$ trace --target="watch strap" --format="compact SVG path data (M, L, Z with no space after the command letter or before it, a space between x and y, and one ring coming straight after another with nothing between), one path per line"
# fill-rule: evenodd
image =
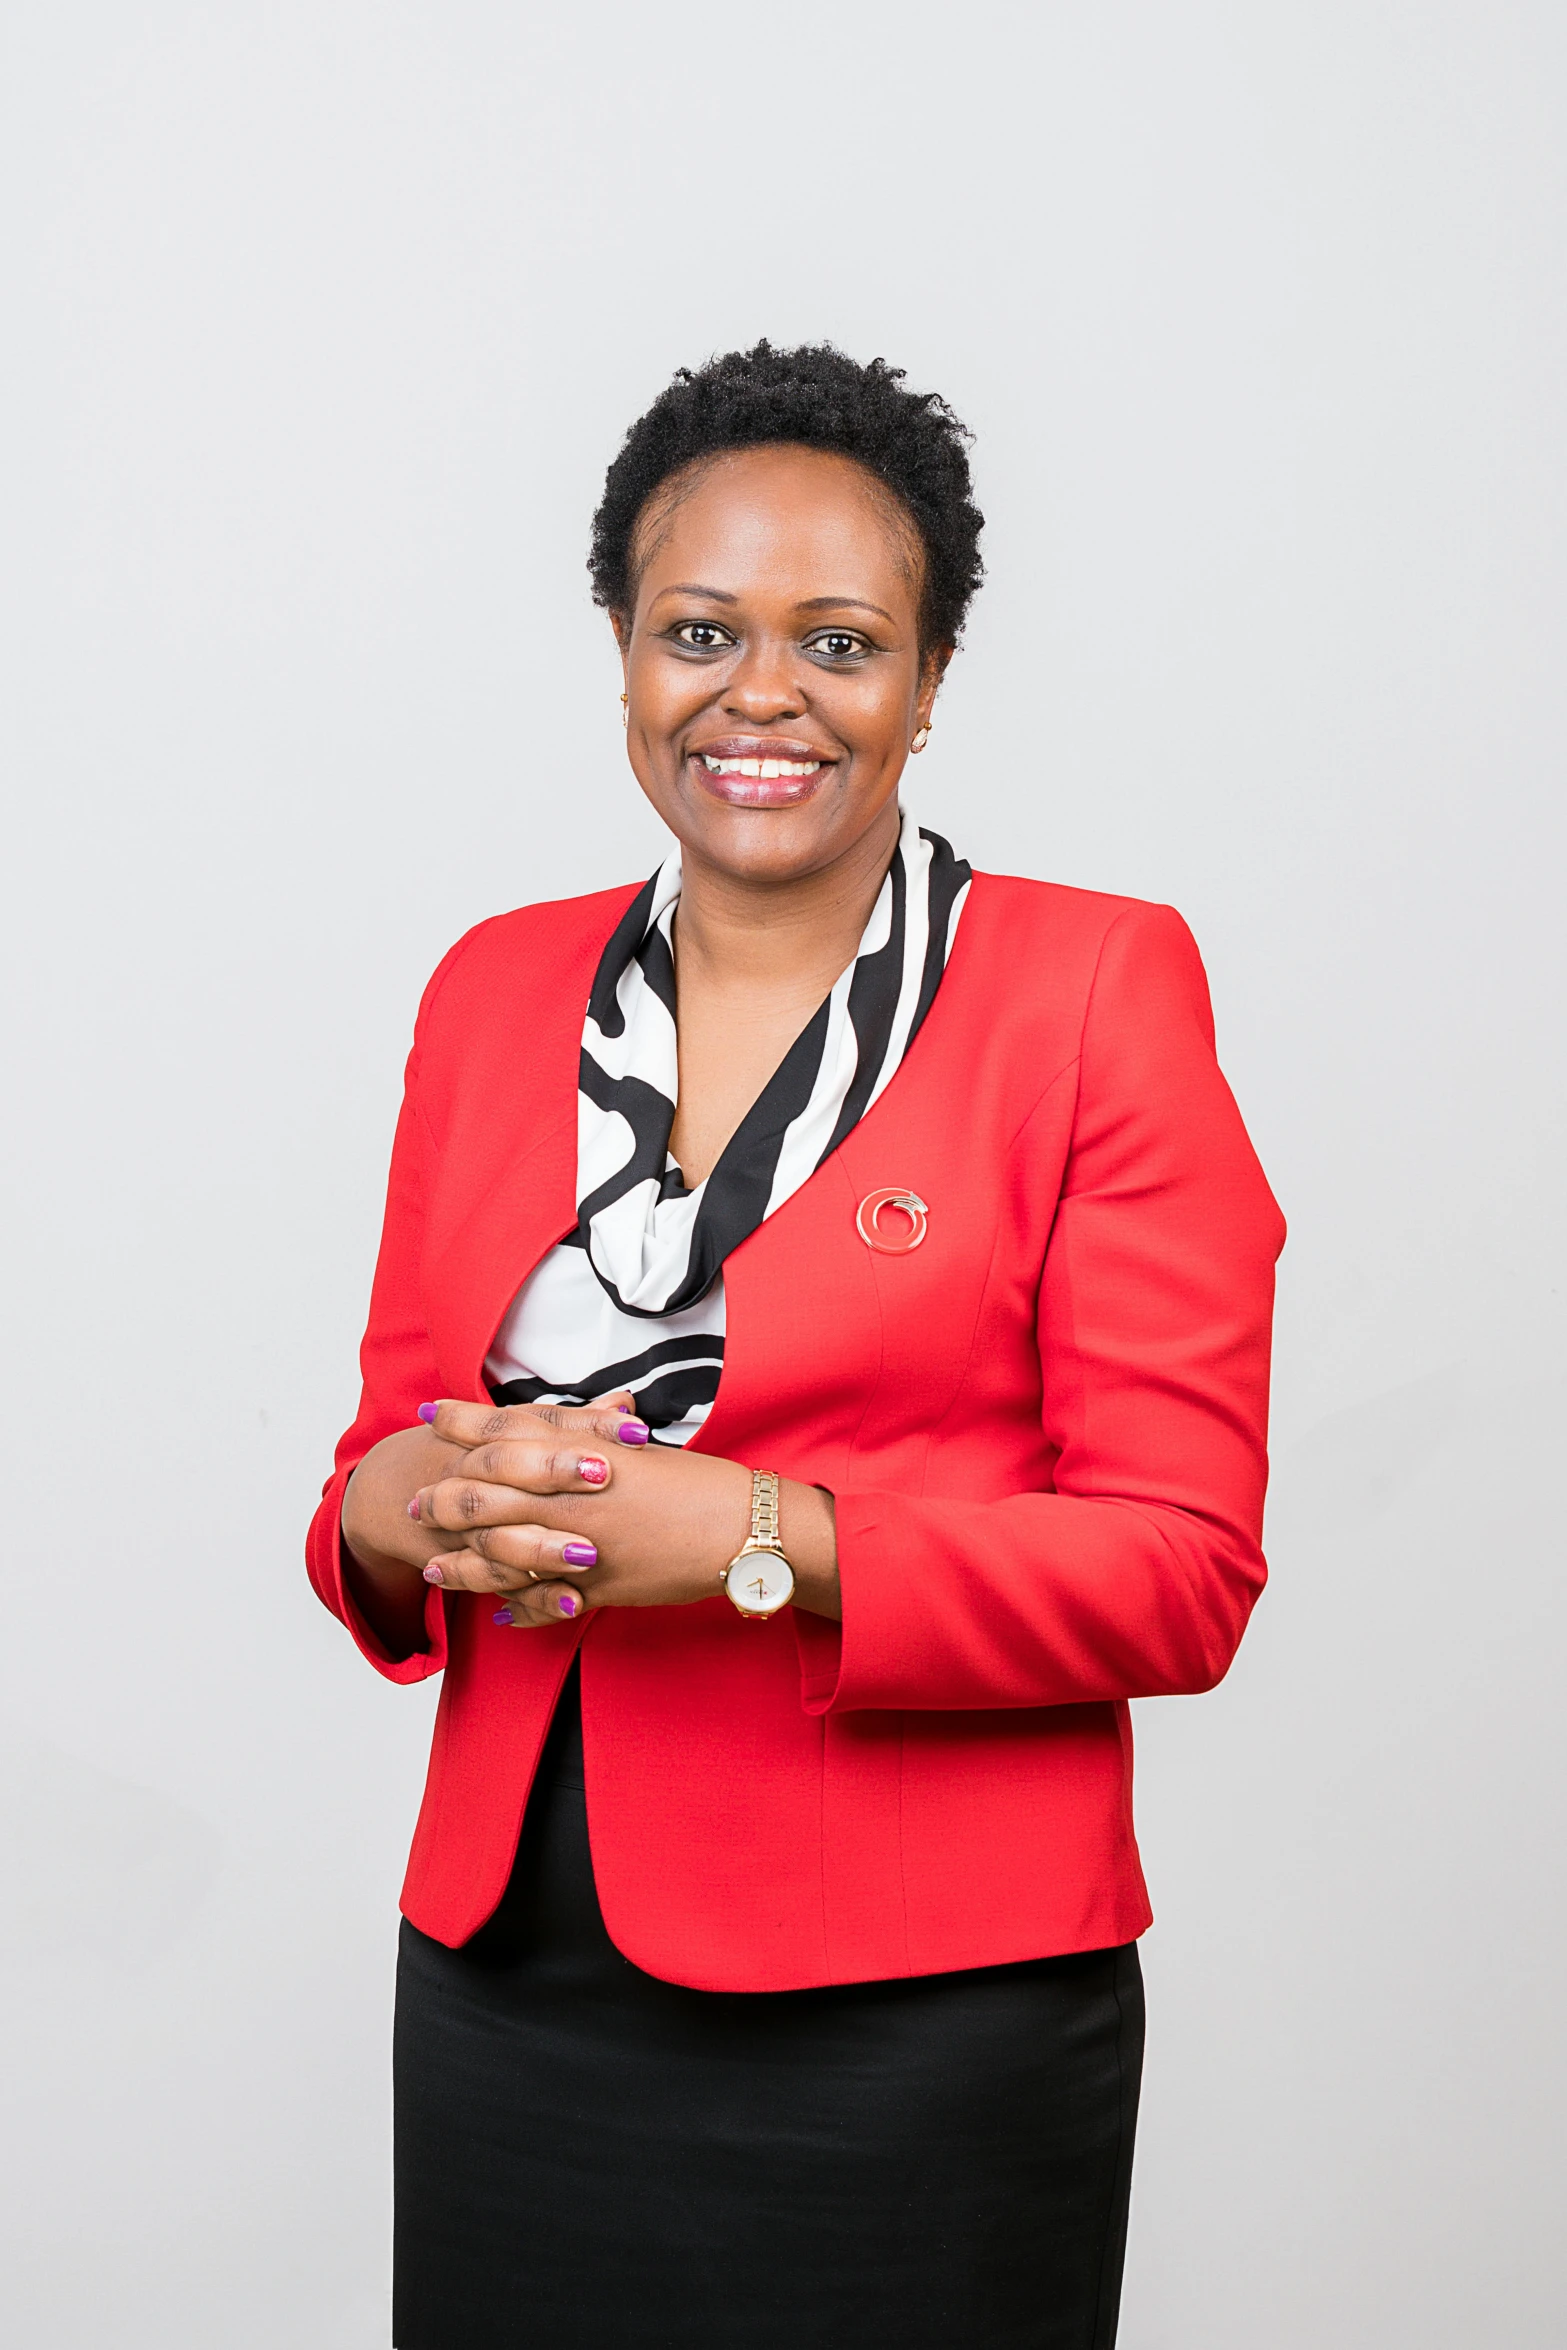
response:
M752 1488L750 1541L758 1546L776 1550L781 1550L779 1532L779 1504L780 1482L776 1472L752 1469Z

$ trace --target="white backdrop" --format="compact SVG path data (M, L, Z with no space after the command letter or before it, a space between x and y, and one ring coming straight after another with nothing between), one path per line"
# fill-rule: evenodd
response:
M9 1597L3 1663L4 2296L8 2337L35 2350L373 2350L385 2340L393 1908L432 1708L375 1680L307 1591L299 1545L354 1379L401 1062L422 979L458 932L500 906L641 875L661 851L622 762L614 659L583 575L587 519L621 430L678 363L754 338L833 337L945 391L974 428L991 575L912 793L976 863L1174 901L1207 953L1225 1061L1292 1229L1281 1302L1271 1594L1220 1693L1140 1708L1140 1813L1159 1921L1145 1946L1152 2029L1122 2345L1128 2350L1545 2350L1567 2331L1561 2268L1561 947L1565 13L1551 0L1305 0L690 10L347 0L184 6L13 0L3 24L6 1142Z

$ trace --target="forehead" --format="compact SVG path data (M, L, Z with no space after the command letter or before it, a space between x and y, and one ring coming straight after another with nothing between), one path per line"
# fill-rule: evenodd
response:
M843 455L791 445L767 445L704 458L655 492L638 523L636 552L639 594L655 596L663 582L699 580L733 593L773 590L801 597L861 592L891 609L915 610L919 589L921 551L914 525L891 492L860 464Z

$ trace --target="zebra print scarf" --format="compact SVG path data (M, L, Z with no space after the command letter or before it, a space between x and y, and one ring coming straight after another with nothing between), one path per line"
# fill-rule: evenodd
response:
M944 842L904 817L897 848L853 962L795 1041L704 1181L689 1191L668 1153L678 1085L675 978L671 934L682 879L676 851L634 900L603 954L591 993L579 1062L578 1238L599 1283L620 1312L652 1320L682 1312L708 1293L726 1256L794 1193L855 1126L889 1083L930 1008L942 975L972 870Z

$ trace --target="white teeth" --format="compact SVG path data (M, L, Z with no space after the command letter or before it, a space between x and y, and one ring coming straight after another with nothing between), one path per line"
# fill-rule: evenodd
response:
M722 758L703 754L704 763L710 773L736 775L758 779L796 778L811 775L818 771L822 762L818 760L799 761L771 758Z

